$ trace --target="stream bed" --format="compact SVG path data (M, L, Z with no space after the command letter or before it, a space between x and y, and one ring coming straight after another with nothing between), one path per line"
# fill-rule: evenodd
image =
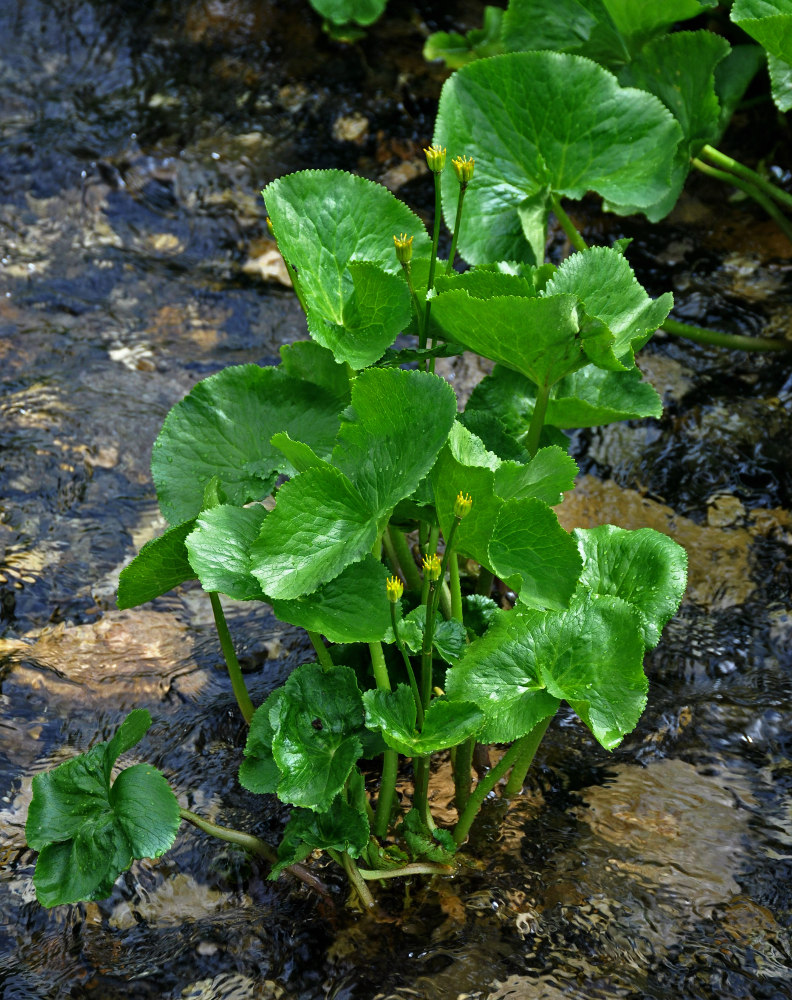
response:
M682 607L647 660L650 704L637 730L608 755L569 714L560 713L547 733L522 798L487 803L454 878L387 888L380 897L392 920L378 923L347 908L344 882L328 867L329 904L288 879L268 883L264 866L186 826L164 859L135 863L106 901L44 910L35 900L24 830L32 777L109 736L131 707L148 707L155 721L140 750L167 775L183 806L276 843L287 814L276 802L241 791L235 778L245 734L222 663L206 596L189 585L131 612L113 606L119 571L145 541L163 529L149 473L150 446L167 411L196 381L232 363L277 363L280 345L305 336L305 324L266 232L259 188L280 174L305 167L343 167L384 182L425 216L432 198L421 149L429 140L444 70L420 58L427 31L477 24L480 4L399 4L354 47L332 42L305 3L272 0L120 0L7 0L0 13L0 998L201 1000L649 1000L792 999L792 356L728 352L658 335L638 361L666 402L664 417L575 433L571 449L581 468L580 486L558 511L565 528L610 523L663 530L689 550L691 581ZM593 202L571 208L590 243L632 236L628 257L652 295L671 288L679 320L792 340L792 248L760 215L707 182L693 180L671 217L659 225L600 215ZM297 630L277 622L265 607L228 602L228 618L256 704L311 654ZM791 138L771 109L760 109L736 118L733 131L748 163L769 156L783 174ZM432 779L437 817L454 820L449 766L439 759ZM445 368L463 393L479 375L469 363ZM552 254L568 250L555 232Z

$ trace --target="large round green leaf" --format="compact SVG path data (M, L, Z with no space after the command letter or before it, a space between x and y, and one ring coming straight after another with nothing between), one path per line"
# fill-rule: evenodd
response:
M197 515L203 506L205 487L214 476L227 501L237 506L269 495L279 473L290 468L283 455L269 443L274 433L285 432L309 445L322 456L329 454L338 427L339 401L328 392L314 384L295 379L279 369L246 365L230 367L198 383L169 413L152 451L152 472L162 513L169 522L183 522Z
M497 260L532 260L536 256L522 226L521 207L525 204L534 212L531 200L548 191L578 199L591 189L612 202L651 206L665 192L682 130L659 100L646 92L620 87L614 75L584 57L543 51L501 55L463 67L446 82L441 95L434 140L454 152L465 153L476 158L476 175L468 190L459 241L459 252L472 264ZM443 199L446 218L453 219L459 187L450 170L443 177Z

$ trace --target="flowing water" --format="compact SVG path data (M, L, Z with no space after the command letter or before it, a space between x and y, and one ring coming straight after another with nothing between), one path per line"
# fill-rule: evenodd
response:
M381 897L392 922L375 922L345 909L345 886L325 868L330 904L287 880L270 883L261 864L186 827L165 859L133 865L107 901L43 910L34 899L24 826L32 775L107 737L131 706L148 707L156 721L140 750L166 773L184 804L215 820L277 841L285 810L238 789L235 776L245 735L224 673L205 598L189 586L132 612L113 610L118 570L161 527L148 470L151 443L168 408L199 379L233 362L275 363L280 344L304 335L304 325L266 234L258 188L283 172L309 166L340 166L385 181L422 212L431 197L419 149L429 139L442 72L419 57L425 31L477 19L479 4L403 4L353 48L330 41L306 6L281 0L166 0L150 5L82 0L8 0L0 6L0 759L0 996L7 998L212 998L492 1000L792 998L792 594L792 365L788 357L725 353L658 336L643 352L642 367L666 399L665 417L576 434L572 448L581 466L580 488L560 509L564 525L649 525L674 535L690 552L690 586L681 610L648 660L650 705L637 731L609 756L566 714L553 723L521 799L487 803L455 879L390 888ZM792 251L757 214L695 180L670 220L658 227L580 213L589 240L634 236L629 256L653 294L673 288L680 318L743 332L769 331L792 339ZM229 619L256 702L308 656L299 634L260 609L230 604ZM784 170L784 131L768 110L735 122L737 139ZM453 819L447 763L438 762L433 788L438 815ZM457 385L476 373L453 369Z

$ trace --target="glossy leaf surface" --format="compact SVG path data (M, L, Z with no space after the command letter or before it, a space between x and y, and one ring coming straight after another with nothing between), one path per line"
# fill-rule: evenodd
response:
M483 723L484 716L477 706L471 703L459 702L451 703L441 699L433 699L426 710L423 727L420 733L416 730L417 711L412 693L408 685L400 684L393 693L378 689L365 692L363 696L368 727L374 729L379 728L386 743L398 752L412 757L425 756L439 750L455 746L476 733Z
M188 559L184 540L193 529L195 523L192 519L167 530L162 535L147 542L131 562L120 573L117 600L117 607L122 610L137 606L166 593L174 587L197 576Z
M266 509L258 505L243 508L226 505L220 505L201 512L195 522L195 528L185 541L190 562L206 592L219 592L237 600L265 600L259 581L251 573L251 549L258 536L262 524L267 514Z

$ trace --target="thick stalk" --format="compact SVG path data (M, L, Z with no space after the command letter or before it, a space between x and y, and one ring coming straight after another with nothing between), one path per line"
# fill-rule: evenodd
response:
M462 814L468 802L470 796L471 774L472 761L475 744L475 738L471 737L457 747L453 767L455 791L455 799L458 812Z
M765 195L758 187L735 174L720 170L694 157L691 162L694 167L703 173L741 190L759 204L776 223L792 244L792 225L786 217L772 200Z
M773 184L760 174L738 161L707 144L699 151L717 166L729 171L754 185L775 200L792 209L792 195Z
M550 723L552 716L548 716L548 718L539 723L527 734L516 741L515 746L520 748L519 755L515 761L510 775L504 789L504 796L508 798L519 794L522 790L527 773L532 763L539 745Z
M565 234L576 251L582 251L588 249L587 245L578 231L570 218L561 206L559 195L551 194L551 202L554 213Z
M468 185L460 183L459 192L454 227L448 262L446 268L446 274L450 274L453 270L454 261L455 259L461 221L464 197Z
M327 648L324 644L320 634L309 630L306 630L316 653L318 661L324 670L328 670L333 669L334 665Z
M433 829L435 825L428 803L428 794L430 770L430 756L413 757L414 786L413 797L413 807L417 809L422 820L428 829Z
M403 571L401 567L400 562L392 541L390 531L386 530L382 537L382 544L384 549L385 557L394 576L404 576Z
M216 628L229 675L233 692L245 721L249 724L255 711L249 694L247 690L223 611L219 596L215 591L209 594Z
M532 417L524 443L526 449L532 458L537 452L549 400L550 386L538 384Z
M422 338L425 346L424 325L424 311L413 286L411 271L411 265L409 261L402 261L402 267L411 297L413 308L416 314L416 318L419 331L419 344Z
M342 864L352 885L358 894L361 901L366 909L371 910L377 906L370 891L364 881L356 864L346 851L340 854Z
M478 782L463 811L453 832L453 837L456 843L460 844L465 840L483 802L498 782L508 771L519 757L521 748L519 740L509 748L499 762Z
M422 583L420 574L411 550L404 533L390 524L384 537L390 541L401 569L402 574L409 590L420 592Z
M275 863L278 859L276 850L264 841L252 835L230 828L217 825L206 820L189 810L179 809L181 818L206 833L216 838L241 847L263 858L271 864ZM328 891L322 882L301 864L294 864L285 869L291 874L322 896L329 897Z
M433 172L435 191L434 219L432 249L427 286L427 298L425 307L423 331L419 340L419 347L425 348L429 326L431 307L431 301L430 294L433 288L437 257L442 210L441 205L441 181L439 172Z
M792 342L781 340L757 337L750 337L737 334L728 334L679 322L671 319L666 319L660 328L665 332L707 345L746 351L792 351Z
M439 586L439 581L431 582L426 604L426 614L422 644L421 661L421 695L424 709L428 708L429 703L431 699L434 621L436 610L435 592Z
M387 747L383 754L382 772L373 829L375 836L384 837L387 833L395 795L395 788L398 764L398 755L396 751ZM381 643L375 642L369 644L372 661L372 665L377 688L388 692L392 690L388 674Z
M439 590L439 607L445 620L447 620L453 617L452 610L452 599L450 589L445 580L441 580Z

